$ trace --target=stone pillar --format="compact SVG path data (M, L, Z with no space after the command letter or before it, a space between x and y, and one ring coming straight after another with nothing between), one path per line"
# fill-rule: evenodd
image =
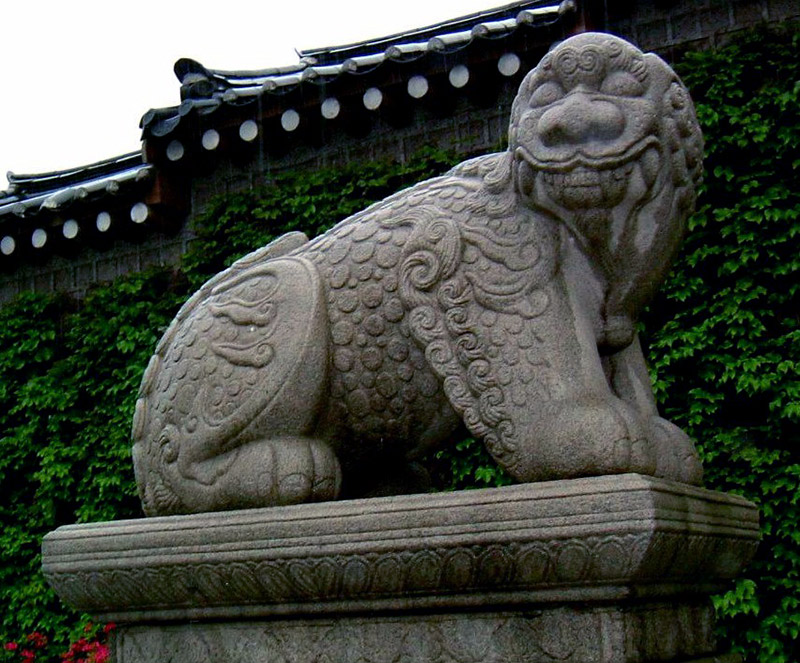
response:
M758 546L758 515L754 506L742 498L636 474L526 484L486 490L380 498L69 526L48 534L42 546L45 574L65 603L119 625L113 647L115 663L358 663L577 662L583 663L738 662L713 641L713 612L708 597L741 571Z

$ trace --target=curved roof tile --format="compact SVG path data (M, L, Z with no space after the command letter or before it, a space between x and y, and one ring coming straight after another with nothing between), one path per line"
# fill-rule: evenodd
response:
M522 26L537 27L557 22L564 13L574 9L576 0L535 0L531 2L518 2L418 29L353 44L301 51L299 63L257 70L226 71L207 68L196 61L186 58L177 61L173 70L181 83L181 94L184 101L219 100L235 104L265 94L281 94L300 85L327 83L346 75L362 74L372 72L388 60L401 65L419 60L430 53L448 54L465 48L478 39L502 39L512 34ZM145 136L164 137L176 129L179 123L173 119L181 113L173 107L148 111L142 121ZM160 121L152 121L155 114Z
M81 167L39 174L17 175L12 173L8 175L11 186L5 191L0 191L0 220L7 215L24 216L42 211L56 211L67 207L71 204L89 198L100 198L106 195L114 195L127 185L140 182L151 175L153 167L144 163L140 152L135 152Z

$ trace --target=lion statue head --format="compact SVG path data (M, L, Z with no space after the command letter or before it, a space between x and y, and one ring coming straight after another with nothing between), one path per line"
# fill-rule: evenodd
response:
M703 139L688 92L674 71L655 54L645 54L627 42L609 34L583 33L560 43L526 76L513 103L508 144L513 157L513 176L517 192L529 207L547 211L569 227L604 270L615 293L610 299L611 314L634 317L636 307L649 296L664 274L653 268L653 255L661 264L668 265L682 236L686 218L693 211L696 187L702 176Z

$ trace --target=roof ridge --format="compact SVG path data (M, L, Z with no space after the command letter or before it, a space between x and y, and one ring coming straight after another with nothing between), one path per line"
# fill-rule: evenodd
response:
M144 164L141 150L87 164L64 169L40 173L18 174L9 171L7 175L9 186L8 193L15 193L22 192L29 193L49 190L53 188L63 188L72 183L84 182L90 179L123 171Z
M412 42L428 42L431 38L454 32L468 30L481 23L512 19L526 9L534 9L540 7L554 7L566 4L561 0L517 0L511 3L422 27L343 45L335 45L298 51L299 61L294 64L244 70L227 70L208 67L190 58L180 58L174 65L175 76L184 84L196 82L196 78L212 79L227 86L239 84L241 79L251 79L252 84L260 85L260 79L303 72L308 67L336 64L355 58L383 53L391 47ZM247 80L242 80L241 84L247 84Z
M425 41L443 32L453 32L465 29L477 23L493 20L498 20L503 17L511 18L524 8L530 7L559 4L560 0L518 0L514 2L425 26L383 36L342 45L334 45L318 48L307 49L299 51L300 58L313 58L319 60L319 64L324 64L329 59L335 59L339 61L367 53L349 52L362 50L379 48L383 51L396 43L415 41Z

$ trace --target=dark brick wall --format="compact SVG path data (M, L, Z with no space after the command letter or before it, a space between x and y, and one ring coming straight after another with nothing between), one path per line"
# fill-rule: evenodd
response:
M169 236L156 232L143 241L134 242L119 240L104 250L88 247L83 248L74 256L53 255L45 261L22 264L12 271L0 274L0 302L8 301L21 292L31 290L42 293L65 292L80 299L92 285L109 281L120 275L137 272L155 265L177 265L187 246L187 235L182 232L174 236Z
M670 60L678 57L682 52L707 48L723 44L733 34L761 23L776 24L800 19L800 3L795 0L630 0L626 2L613 3L614 11L607 16L609 30L630 40L644 50L657 52Z
M452 115L445 118L439 117L422 103L416 108L411 122L403 128L394 127L380 117L376 118L369 134L365 137L353 137L342 132L334 134L321 148L303 144L301 135L285 157L268 159L260 154L244 166L225 160L211 173L195 178L192 184L192 209L199 212L214 196L256 187L269 181L272 174L289 169L312 169L359 161L390 159L403 163L416 152L427 146L448 149L467 156L495 151L502 148L505 142L510 106L517 89L518 79L501 86L494 104L488 108L478 109L469 106L465 98L459 100Z
M452 115L442 119L421 103L410 125L399 129L378 118L367 137L355 137L335 132L322 147L303 145L301 139L283 158L269 158L259 153L248 161L222 161L211 173L194 178L191 194L192 209L196 214L213 196L255 187L269 180L273 173L289 168L316 168L355 160L394 159L402 162L422 146L436 146L455 150L465 155L496 150L504 141L509 112L515 89L507 80L489 108L469 108L465 99L459 100ZM612 32L631 40L644 50L657 52L671 61L687 50L708 48L724 43L731 35L760 23L776 24L800 19L800 2L795 0L608 0L598 19ZM15 272L0 274L0 303L26 289L48 292L58 288L80 297L91 284L154 264L177 264L191 237L186 225L176 235L169 237L158 234L136 244L120 241L103 251L87 249L72 257L55 256L45 263L22 265Z

